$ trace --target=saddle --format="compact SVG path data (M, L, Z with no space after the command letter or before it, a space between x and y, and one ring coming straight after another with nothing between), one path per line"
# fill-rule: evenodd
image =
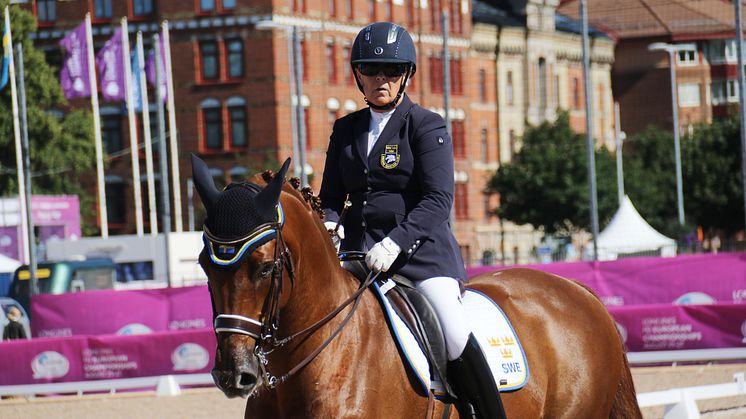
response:
M431 377L439 380L443 387L444 394L437 394L438 398L444 401L448 399L456 400L456 396L448 383L446 372L447 358L445 340L441 325L431 304L415 287L412 281L400 275L394 274L378 280L380 284L385 291L385 295L397 315L401 318L412 333L428 359L431 370ZM342 252L339 259L344 262L343 267L349 271L360 281L364 281L370 271L359 257L358 252ZM384 285L385 279L391 279L397 285L392 287ZM385 297L378 293L374 293L379 299Z

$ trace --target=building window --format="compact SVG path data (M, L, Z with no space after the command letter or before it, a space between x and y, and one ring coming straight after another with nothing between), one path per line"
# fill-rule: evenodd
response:
M487 100L486 73L485 69L480 69L478 77L480 102L486 102Z
M305 106L304 106L303 110L304 114L304 119L306 139L306 145L307 149L310 149L311 145L311 132L310 115L310 111L309 107Z
M454 157L459 158L466 158L466 148L464 132L464 120L456 120L451 122L451 128L453 139Z
M349 86L355 85L355 81L351 66L346 63L350 58L351 52L351 48L348 44L343 47L343 59L345 63L343 66L344 71L343 74L344 79Z
M133 15L137 17L142 16L147 16L153 14L153 0L132 0L132 11Z
M107 154L112 155L121 151L123 147L122 128L122 124L121 117L117 110L109 114L103 114L105 111L102 109L102 139L105 145Z
M721 80L722 81L714 81L711 86L711 100L713 105L719 105L727 102L726 93L726 82Z
M489 219L496 215L490 203L490 196L485 194L484 199L484 205L485 219Z
M236 0L223 0L221 5L223 10L231 10L235 9L236 5Z
M688 48L686 49L682 49L677 52L676 56L677 60L677 64L680 66L692 66L698 64L698 56L696 48Z
M218 80L220 75L219 62L219 54L217 42L213 41L202 41L200 44L201 70L202 80Z
M325 50L325 55L327 67L327 79L330 84L337 84L337 64L335 51L335 47L334 43L326 43Z
M463 220L468 218L468 184L464 183L456 183L454 192L454 210L456 219Z
M239 39L231 39L226 41L226 47L228 55L227 59L228 75L229 78L239 78L243 76L244 68L243 42Z
M353 18L353 0L344 0L345 9L344 12L348 20L352 20Z
M538 95L539 109L543 111L547 108L547 80L546 61L543 57L538 60Z
M205 148L209 150L219 150L223 149L222 118L222 110L218 101L214 99L206 99L201 104L201 109L203 124L203 136Z
M515 130L511 129L510 131L509 129L509 146L510 160L512 161L517 151L517 146L516 142L517 142L515 131Z
M308 46L305 37L300 40L301 48L302 70L302 81L307 82L309 78Z
M201 12L211 12L215 10L216 6L216 0L199 0L200 13Z
M234 104L229 102L228 107L228 111L230 122L230 139L231 147L236 148L246 147L248 145L247 136L247 118L245 102L238 97Z
M414 30L416 23L417 17L417 13L415 5L415 2L420 0L406 0L407 13L407 20L408 28Z
M451 88L454 95L463 95L462 69L462 62L461 58L457 56L451 60L451 66L450 70L451 76Z
M489 154L488 137L488 130L482 127L480 135L480 141L481 155L482 161L486 163L489 161L489 157L488 152Z
M377 20L376 17L376 0L369 0L369 16L372 22L374 22Z
M108 223L121 225L125 223L126 219L125 209L127 208L125 197L125 185L123 179L118 176L106 176L105 183L107 218Z
M506 101L507 105L511 106L514 105L514 92L513 77L513 73L512 71L508 71L506 77Z
M579 79L578 77L574 77L572 82L573 96L573 109L578 111L581 107L581 103L580 84Z
M701 105L700 88L700 84L696 83L687 83L683 84L680 84L678 88L679 102L679 107L697 107Z
M94 17L97 19L111 19L112 15L112 0L94 0Z
M293 10L296 12L305 12L305 1L303 0L292 0Z
M36 4L36 8L37 18L38 22L43 23L54 22L56 19L56 0L37 0Z
M337 12L336 11L336 0L328 0L328 8L329 16L334 17L336 17Z
M430 23L432 32L437 32L441 30L440 20L442 15L441 11L440 0L432 0L430 12Z
M393 0L384 0L383 5L384 3L384 11L386 18L387 21L392 21L392 10L393 8L391 2Z
M433 93L443 93L443 73L442 58L433 56L429 58L430 70L430 88Z

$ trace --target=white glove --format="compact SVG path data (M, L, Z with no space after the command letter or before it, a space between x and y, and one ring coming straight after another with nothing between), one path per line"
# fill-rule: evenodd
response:
M386 272L391 266L398 256L402 249L392 240L387 236L383 240L375 244L368 252L365 259L367 265L372 271L377 272L381 271Z
M337 226L337 222L327 221L323 223L330 234L332 241L338 253L339 252L341 241L345 237L344 230L344 226L340 225L335 234L334 230Z

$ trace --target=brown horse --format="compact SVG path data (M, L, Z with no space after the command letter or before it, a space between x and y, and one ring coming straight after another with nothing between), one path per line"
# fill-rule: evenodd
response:
M424 418L428 412L428 399L415 393L383 317L381 307L371 291L358 291L361 283L340 266L337 254L312 199L283 182L284 169L272 181L266 173L267 187L254 187L255 196L244 203L248 208L267 208L282 203L269 238L232 261L233 267L220 266L222 259L214 254L218 241L206 227L206 247L199 260L208 277L215 312L218 344L213 375L217 385L228 397L248 396L245 418ZM614 321L594 294L580 284L547 273L525 269L509 269L472 278L468 286L493 298L510 318L523 345L532 374L526 386L517 392L501 394L509 418L641 418L630 372ZM195 182L210 217L224 217L221 197L230 191L216 190L205 165L199 159L193 160ZM443 417L445 405L435 402L434 417ZM258 176L251 179L254 184L266 183ZM450 409L450 419L459 417L455 409ZM226 241L241 246L241 240Z

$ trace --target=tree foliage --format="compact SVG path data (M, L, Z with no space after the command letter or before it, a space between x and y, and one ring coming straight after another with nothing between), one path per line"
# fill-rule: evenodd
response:
M66 112L67 103L62 93L55 71L47 63L43 52L34 47L28 35L37 29L35 19L30 13L16 6L10 6L12 36L14 44L22 44L23 49L29 144L32 178L32 190L34 194L75 194L81 197L81 208L86 209L92 198L85 193L80 181L81 176L93 174L95 156L91 115L87 111L77 110ZM11 90L9 84L0 93L0 147L0 195L14 195L18 192L15 143L11 107ZM9 0L0 0L0 11L8 4Z
M555 233L565 234L583 229L589 232L591 223L586 142L584 136L571 131L568 113L562 111L554 123L545 122L536 127L529 127L525 133L520 151L515 155L512 162L503 164L488 182L486 192L499 194L500 205L496 211L499 216L520 225L529 224L550 234ZM617 207L616 178L614 172L614 160L606 149L595 150L599 218L602 226L613 214Z
M741 162L740 122L737 113L725 119L713 121L710 125L698 125L695 129L692 138L682 137L682 158L685 213L688 219L701 226L708 235L720 233L732 234L744 230L744 195Z

